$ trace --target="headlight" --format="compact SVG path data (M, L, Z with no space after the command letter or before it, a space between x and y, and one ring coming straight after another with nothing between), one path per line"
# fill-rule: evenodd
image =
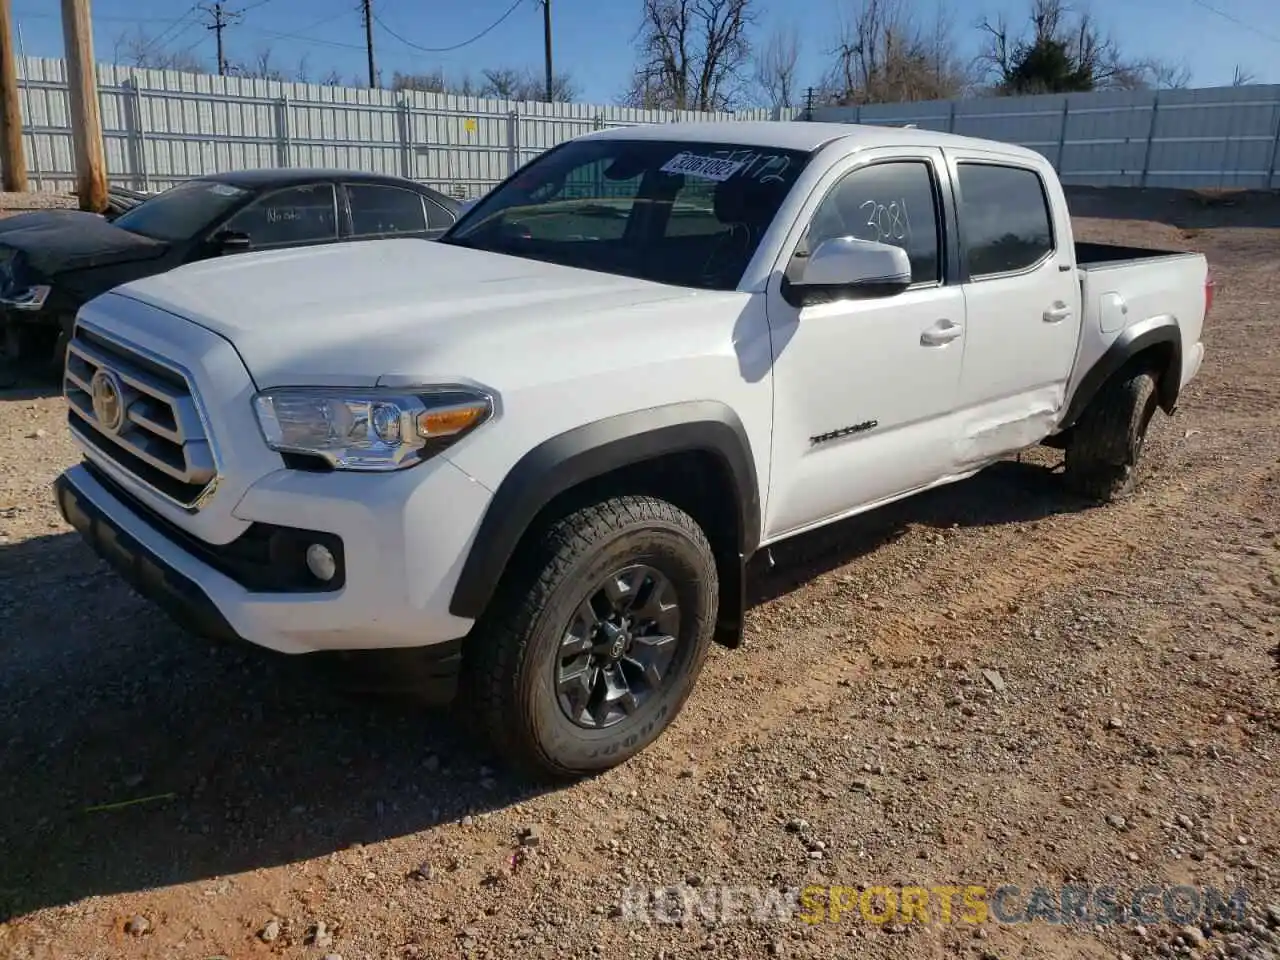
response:
M493 400L488 394L468 388L443 387L416 392L330 388L284 388L262 392L254 398L255 411L266 442L274 451L322 457L332 468L361 471L388 471L409 467L440 452L493 416Z
M0 304L16 310L29 311L37 311L41 310L51 290L49 285L35 285L0 297Z

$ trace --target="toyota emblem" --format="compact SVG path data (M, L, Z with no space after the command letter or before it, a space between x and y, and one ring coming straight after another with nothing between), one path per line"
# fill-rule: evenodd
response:
M90 391L93 411L100 427L109 433L117 433L124 424L125 414L125 405L123 397L123 389L117 376L109 370L99 369L93 376L90 383Z

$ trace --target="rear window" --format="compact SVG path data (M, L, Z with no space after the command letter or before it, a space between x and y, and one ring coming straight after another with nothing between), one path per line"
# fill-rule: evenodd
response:
M426 213L421 195L406 189L378 184L348 184L346 188L350 207L353 236L358 237L424 232L428 229Z
M1055 249L1048 202L1040 176L1031 169L965 162L960 164L958 181L963 204L961 217L966 246L969 271L972 277L1021 271L1030 268L1044 259Z
M546 152L477 203L444 238L443 242L684 286L728 290L736 287L770 223L810 157L806 152L719 143L643 140L583 139Z

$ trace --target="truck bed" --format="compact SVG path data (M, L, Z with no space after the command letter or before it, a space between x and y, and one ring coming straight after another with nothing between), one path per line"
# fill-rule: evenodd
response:
M1159 249L1077 241L1074 245L1077 267L1086 270L1093 268L1116 266L1133 262L1196 255L1184 251Z

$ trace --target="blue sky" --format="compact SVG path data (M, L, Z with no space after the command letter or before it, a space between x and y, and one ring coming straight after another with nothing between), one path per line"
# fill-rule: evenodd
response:
M1238 62L1263 82L1280 83L1280 3L1275 0L1094 0L1090 8L1130 55L1185 60L1193 70L1193 86L1228 84ZM395 70L419 72L440 67L450 76L491 66L542 68L542 12L536 0L373 0L378 19L402 38L421 47L438 48L459 44L490 26L517 2L512 14L480 40L448 54L417 51L379 25L375 30L375 52L386 78ZM357 0L229 0L227 9L245 11L241 22L225 31L229 59L251 59L262 47L271 47L274 66L289 69L305 54L315 76L336 67L347 80L366 75L362 29ZM641 0L552 0L556 69L572 73L583 101L612 103L624 85L635 55L634 38ZM119 35L142 27L153 36L168 31L174 48L189 48L214 64L214 38L191 14L192 0L92 0L97 58L108 62ZM829 59L827 50L859 0L756 0L760 11L757 33L763 36L774 24L793 23L801 39L802 83L817 81ZM28 56L61 56L63 47L57 5L49 0L10 0ZM972 25L981 17L1006 13L1013 19L1026 9L1027 0L954 0L948 5L958 36L972 53L981 39ZM918 0L919 15L931 18L935 0Z

